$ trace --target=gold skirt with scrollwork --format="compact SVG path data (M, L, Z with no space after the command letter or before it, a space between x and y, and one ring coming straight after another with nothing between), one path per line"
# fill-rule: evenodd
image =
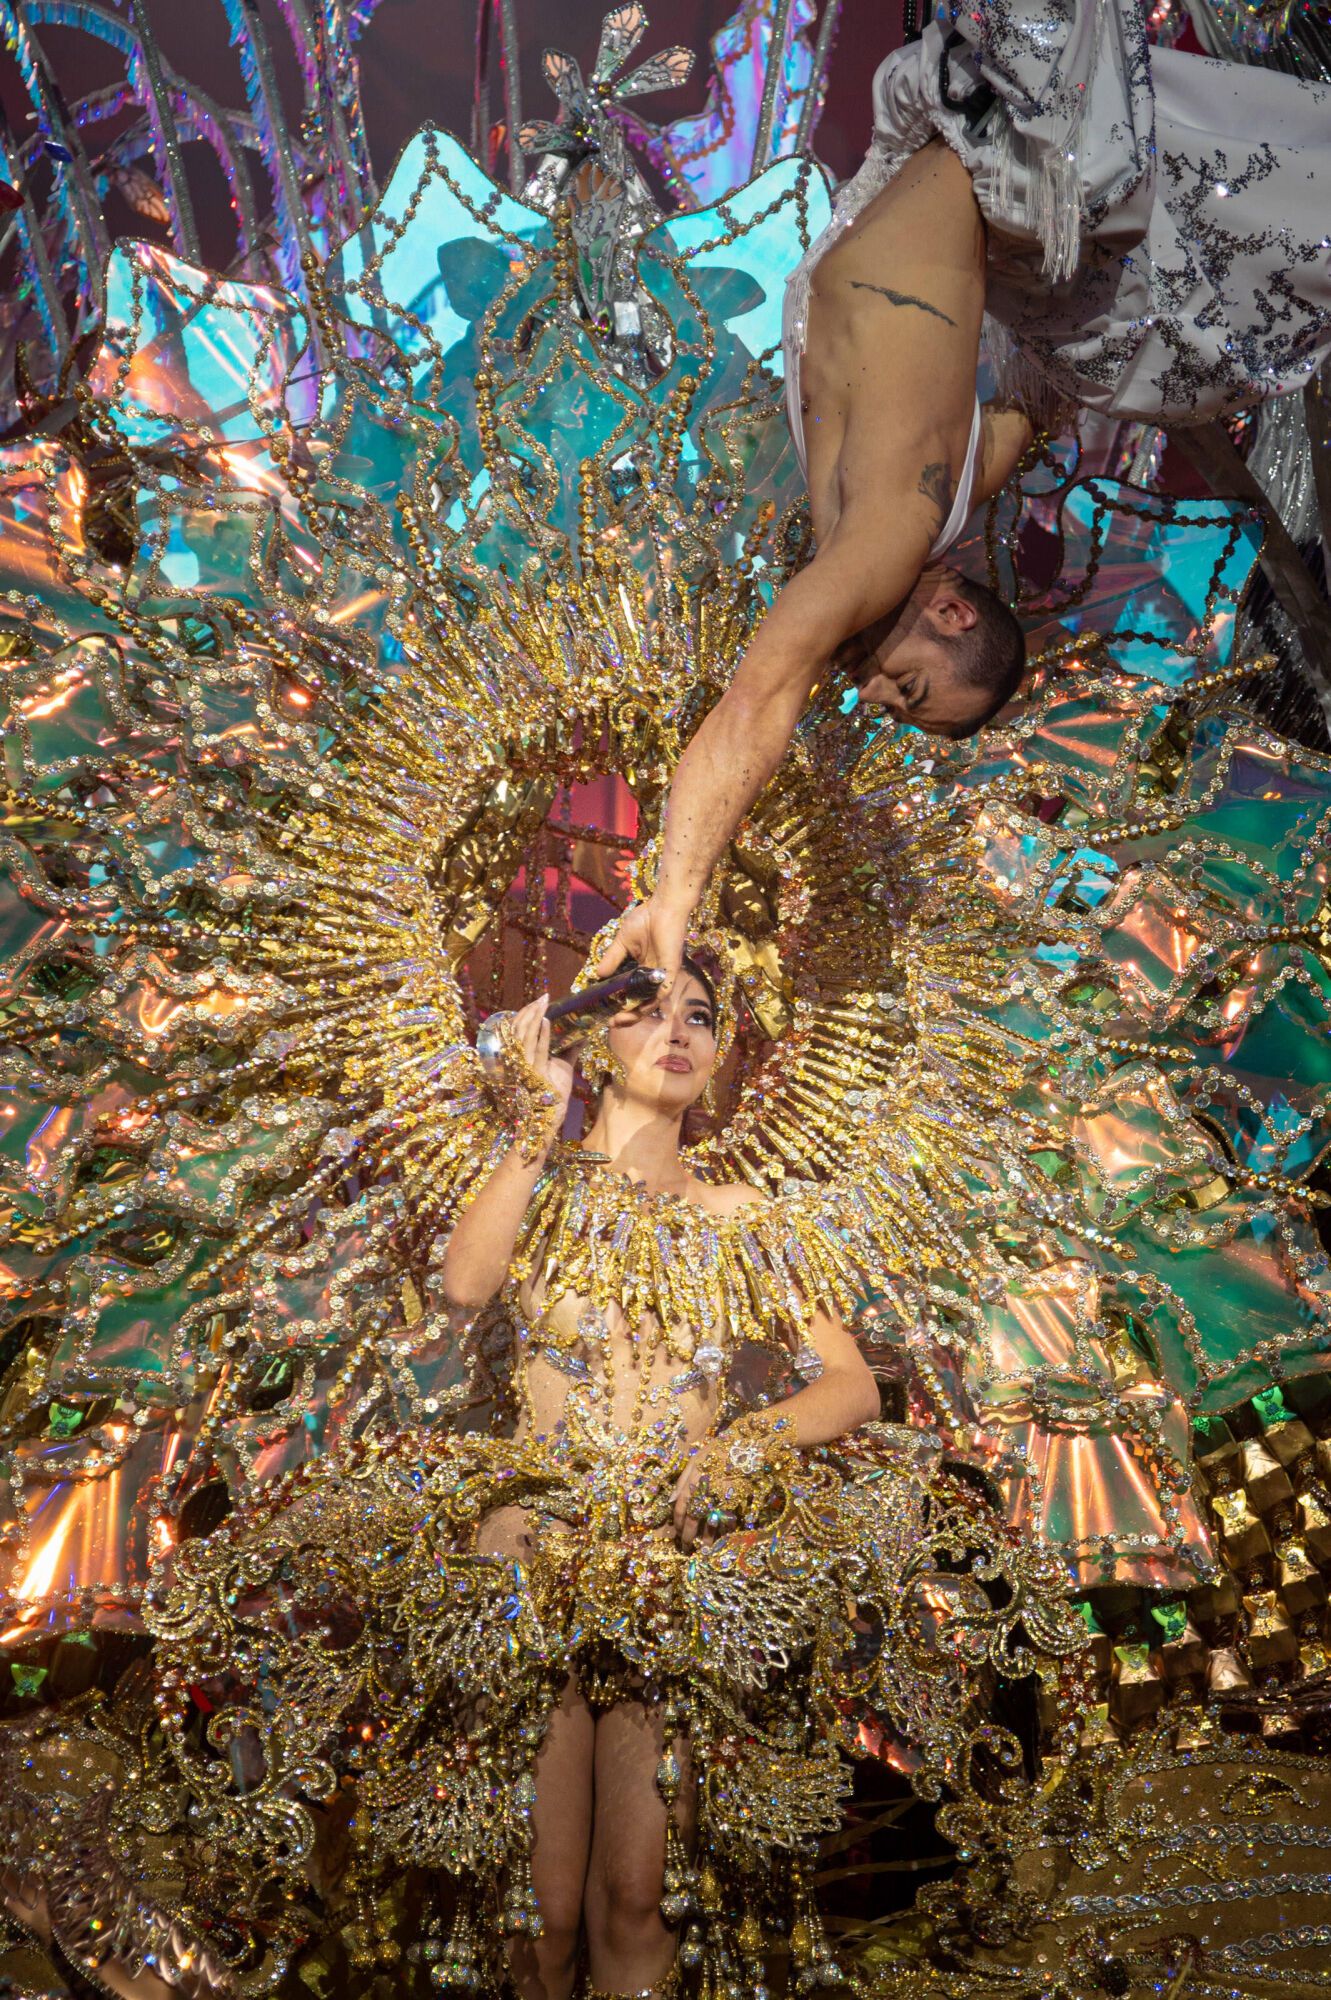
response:
M293 1475L274 1493L182 1549L150 1604L161 1706L181 1773L204 1820L234 1849L303 1851L312 1841L312 1807L352 1783L364 1865L449 1871L494 1919L493 1936L540 1924L530 1885L532 1770L548 1716L571 1678L595 1706L626 1699L662 1706L668 1734L686 1737L697 1785L694 1853L669 1840L662 1909L683 1927L686 1964L716 1946L738 1886L781 1880L841 1818L851 1756L890 1741L922 1793L945 1796L951 1829L970 1843L1026 1833L1039 1788L997 1741L990 1708L996 1680L1032 1675L1065 1692L1078 1642L1052 1564L1005 1524L983 1480L913 1433L876 1424L830 1447L790 1456L791 1472L734 1531L684 1549L670 1530L671 1491L679 1466L666 1448L404 1431L374 1435ZM484 1553L484 1523L516 1506L524 1523L519 1556ZM667 1755L658 1780L669 1807L680 1788L679 1762Z

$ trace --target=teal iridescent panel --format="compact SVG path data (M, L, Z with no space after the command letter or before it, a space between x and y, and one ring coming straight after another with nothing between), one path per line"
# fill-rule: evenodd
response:
M343 296L350 319L385 336L418 373L442 357L460 366L465 345L506 284L524 274L530 252L550 254L554 234L549 216L516 200L491 180L449 134L427 126L404 149L372 214L329 264L326 280L331 293Z
M159 440L164 429L234 445L252 442L263 435L263 415L283 411L299 420L313 409L314 387L307 352L310 329L304 313L288 296L272 288L224 280L144 243L117 246L108 265L107 328L91 381L99 393L115 400L117 426L131 444L149 445Z
M1002 497L997 507L1001 580L1006 587L1012 577L1010 551L1023 524L1029 519L1057 541L1059 577L1044 598L1036 597L1024 614L1032 656L1049 645L1083 633L1123 671L1181 687L1195 670L1197 657L1222 665L1232 658L1237 610L1261 548L1262 528L1255 511L1244 503L1220 499L1190 500L1143 490L1116 479L1093 477L1077 481L1062 495ZM961 546L962 567L983 575L987 554L978 533Z
M831 214L826 177L813 162L793 159L779 162L725 201L701 212L670 216L646 237L639 266L644 283L671 318L682 355L680 366L700 383L693 420L682 446L678 484L682 498L724 520L730 532L729 549L737 549L766 505L780 517L803 502L804 485L789 435L780 388L784 373L781 346L782 309L786 280Z
M647 239L659 238L686 263L714 326L724 326L731 340L780 375L781 316L786 282L813 238L820 234L831 215L826 175L809 161L792 159L777 163L723 202L703 211L668 216Z

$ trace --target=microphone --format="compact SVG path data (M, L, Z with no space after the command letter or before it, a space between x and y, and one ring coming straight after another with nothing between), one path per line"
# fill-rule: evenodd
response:
M623 1012L636 1013L656 999L666 976L663 970L629 963L611 975L551 1003L546 1016L551 1025L551 1055L565 1056L581 1042L596 1022ZM511 1017L511 1010L500 1010L485 1019L478 1030L476 1045L480 1058L488 1068L502 1063L502 1024Z

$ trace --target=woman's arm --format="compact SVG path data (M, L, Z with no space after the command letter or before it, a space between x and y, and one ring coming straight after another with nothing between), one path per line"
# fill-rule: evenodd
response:
M545 1016L549 996L542 996L513 1015L512 1030L524 1058L551 1094L546 1133L535 1145L512 1145L458 1220L445 1253L441 1271L441 1287L448 1305L478 1309L498 1293L508 1272L519 1233L535 1187L562 1124L571 1091L573 1072L570 1064L549 1058L550 1028Z
M858 1346L839 1318L821 1311L815 1315L807 1337L824 1364L820 1375L793 1394L749 1415L748 1425L783 1423L782 1437L786 1442L803 1447L827 1443L877 1418L880 1408L879 1388ZM687 1510L695 1486L726 1449L726 1432L721 1433L696 1452L676 1485L674 1503L674 1527L687 1546L698 1526Z
M793 1394L754 1414L771 1422L784 1418L786 1441L804 1447L826 1443L878 1417L880 1406L879 1387L858 1345L839 1318L819 1310L810 1326L808 1340L823 1362L821 1374Z

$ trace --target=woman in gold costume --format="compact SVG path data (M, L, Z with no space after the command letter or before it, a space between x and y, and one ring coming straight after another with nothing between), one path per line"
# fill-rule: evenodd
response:
M503 1389L489 1430L347 1422L338 1443L179 1552L149 1604L162 1713L177 1765L210 1815L263 1865L284 1838L298 1863L314 1832L309 1801L353 1791L353 1963L392 1962L396 1927L375 1887L415 1865L442 1890L415 1948L439 1988L513 1985L525 2000L565 2000L583 1976L592 1995L671 1992L683 1974L705 1994L765 1992L767 1952L788 1951L800 1992L841 1980L807 1878L818 1839L841 1823L852 1755L892 1744L962 1842L1005 1837L1030 1795L1015 1742L991 1722L994 1674L1065 1676L1077 1644L1045 1561L1009 1527L974 1469L948 1461L930 1436L879 1423L877 1384L831 1300L815 1230L748 1185L707 1183L680 1148L685 1114L703 1097L734 1028L711 979L695 959L669 998L597 1030L581 1061L599 1096L580 1145L560 1139L574 1072L550 1053L544 998L509 1017L489 1119L492 1143L432 1272L435 1295L475 1349L489 1341Z
M561 1459L594 1445L611 1488L576 1513L603 1526L607 1501L646 1545L645 1561L661 1578L678 1567L701 1522L705 1537L734 1524L795 1447L827 1444L878 1414L877 1384L842 1322L822 1310L809 1323L806 1386L765 1410L726 1424L724 1341L612 1301L604 1312L543 1265L524 1227L572 1089L572 1067L550 1057L543 999L524 1008L511 1023L518 1063L549 1099L545 1123L505 1155L455 1228L443 1265L443 1292L454 1306L479 1307L516 1278L519 1350L514 1373L520 1408L512 1441ZM557 1695L534 1766L531 1871L543 1930L515 1945L511 1962L519 1989L534 2000L563 2000L573 1985L580 1933L584 1933L591 1987L620 1994L660 1990L670 1976L678 1941L660 1913L668 1818L659 1774L666 1769L678 1825L692 1826L694 1781L686 1735L666 1723L679 1715L650 1661L603 1660L595 1649L574 1661ZM619 1018L607 1036L613 1066L583 1148L606 1156L600 1179L621 1178L621 1197L631 1202L685 1204L702 1218L730 1219L764 1199L746 1185L710 1186L695 1177L679 1150L682 1121L711 1078L718 1052L713 987L695 963L665 1002ZM477 1524L476 1553L538 1567L564 1558L569 1524L531 1499L489 1511Z

